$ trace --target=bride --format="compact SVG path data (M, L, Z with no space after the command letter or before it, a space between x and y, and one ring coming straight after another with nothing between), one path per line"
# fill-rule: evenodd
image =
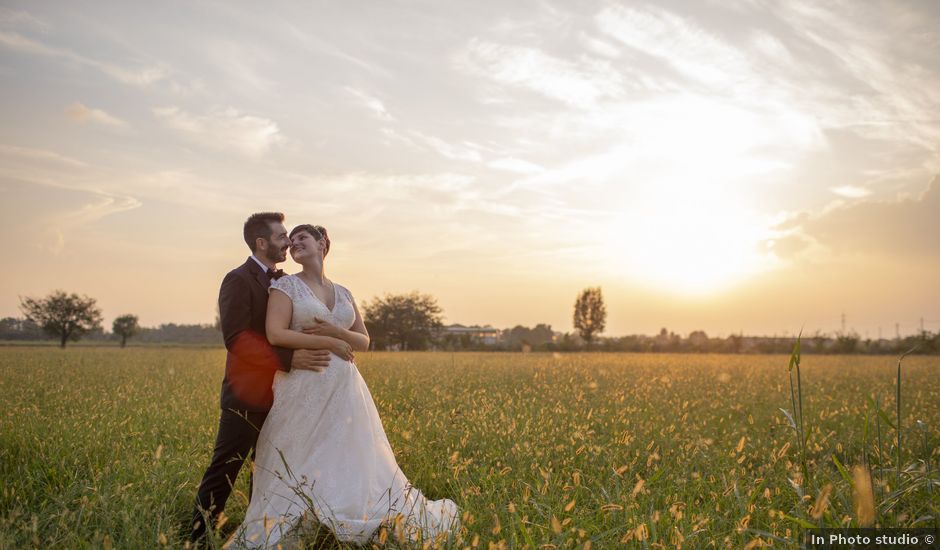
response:
M304 268L300 273L279 278L271 283L266 325L267 337L273 345L292 348L328 348L332 353L329 367L321 372L302 371L278 372L273 383L274 403L258 437L251 498L244 521L229 542L238 546L257 547L274 546L311 511L319 522L329 527L341 542L367 543L381 525L401 525L409 540L429 540L446 534L459 526L456 503L448 499L429 501L407 481L396 461L370 393L351 357L353 351L368 350L369 336L350 291L324 277L323 262L331 244L325 228L305 224L291 230L291 257Z

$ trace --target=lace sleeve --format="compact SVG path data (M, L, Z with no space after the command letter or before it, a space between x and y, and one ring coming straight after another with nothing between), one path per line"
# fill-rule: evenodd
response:
M272 280L268 289L269 293L276 289L285 293L293 301L296 297L296 288L293 282L293 276L284 276L276 280Z
M351 304L355 304L355 303L354 299L351 293L345 286L341 285L337 285L340 291L344 296L347 301Z

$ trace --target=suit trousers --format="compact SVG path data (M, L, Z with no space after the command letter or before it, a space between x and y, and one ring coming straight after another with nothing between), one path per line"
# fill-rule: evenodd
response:
M206 531L204 513L209 517L210 526L214 524L219 515L223 511L245 459L249 457L254 460L255 447L261 428L268 413L222 409L212 460L203 477L198 490L191 525L191 540L195 541L203 537ZM251 490L251 477L249 483L249 499Z

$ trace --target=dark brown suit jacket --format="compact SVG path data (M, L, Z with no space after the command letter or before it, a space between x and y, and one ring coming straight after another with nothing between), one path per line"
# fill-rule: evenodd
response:
M226 347L228 351L221 391L221 408L259 412L269 411L273 401L272 385L275 373L279 370L289 371L294 350L271 346L267 340L265 325L268 297L269 280L267 275L253 258L249 257L245 263L229 272L222 281L219 296L219 304L221 327Z

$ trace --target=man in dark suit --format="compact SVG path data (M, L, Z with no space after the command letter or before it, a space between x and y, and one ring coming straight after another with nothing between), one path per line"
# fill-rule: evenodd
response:
M213 456L198 490L191 528L191 540L197 541L205 535L207 520L211 528L224 508L245 458L251 455L252 459L259 432L273 402L272 383L277 370L306 369L318 372L329 365L330 352L326 350L293 350L272 347L266 339L265 322L270 281L284 274L275 264L285 261L290 243L281 213L255 213L244 224L244 238L252 253L245 263L229 272L222 281L219 297L221 327L228 352L221 392L221 415Z

